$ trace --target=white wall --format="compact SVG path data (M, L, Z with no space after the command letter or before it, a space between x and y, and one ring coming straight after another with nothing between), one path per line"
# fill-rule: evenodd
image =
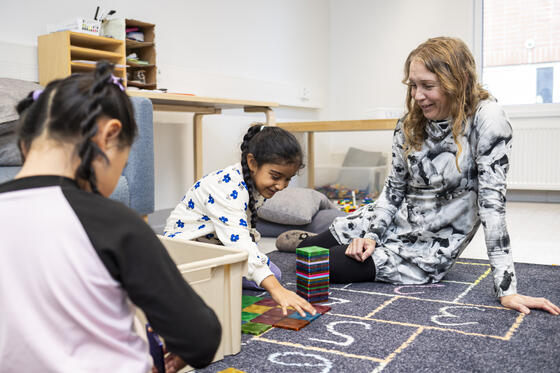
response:
M277 120L282 121L319 119L317 107L324 106L328 77L329 4L322 0L285 0L281 1L243 0L232 1L218 0L147 2L127 0L113 1L81 2L71 0L35 1L1 1L0 6L0 76L37 80L36 46L37 36L46 33L46 25L80 16L93 17L97 4L106 9L115 9L119 15L156 24L156 44L159 87L206 96L279 102L287 106L276 110ZM156 209L174 207L184 191L192 182L192 115L176 113L155 113ZM243 133L251 122L264 120L264 116L227 110L224 115L207 117L204 121L204 173L237 161L239 157L239 146ZM304 87L309 91L309 98L305 100L301 98Z
M441 36L450 36L462 38L472 49L473 41L473 0L467 0L398 0L394 1L374 0L330 0L330 10L329 93L325 109L322 113L322 119L328 120L347 119L373 119L382 108L404 112L405 88L401 82L403 78L403 68L406 57L416 46L430 37ZM344 133L318 136L316 149L329 149L329 152L316 152L317 164L330 164L336 160L341 160L349 144L366 150L389 151L392 135L391 130L382 132Z
M474 43L473 36L477 31L473 25L481 20L473 19L473 9L481 0L329 0L285 0L281 1L261 0L172 0L160 3L127 0L101 1L88 5L70 0L34 1L1 1L0 6L0 76L37 80L36 51L37 36L46 32L46 24L82 15L92 16L96 5L117 10L119 15L156 23L157 64L161 72L158 78L160 87L207 96L276 101L284 106L275 111L279 121L354 119L372 118L385 108L395 111L404 110L405 87L402 83L404 61L409 52L426 38L442 35L460 37L475 51L481 48ZM156 209L172 208L192 179L192 115L176 113L157 113L155 117ZM208 172L237 160L239 142L249 122L265 119L260 115L228 110L225 115L205 117L205 136L204 171ZM390 151L391 131L378 132L321 134L316 137L317 165L341 162L348 145L375 151ZM308 101L301 98L304 87L310 92Z

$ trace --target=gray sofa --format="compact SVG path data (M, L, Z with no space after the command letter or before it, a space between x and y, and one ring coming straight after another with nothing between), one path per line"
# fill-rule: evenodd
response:
M154 211L154 163L153 140L153 108L150 99L138 97L130 97L133 105L135 118L138 126L138 136L132 146L127 164L119 180L117 187L110 198L120 201L136 211L142 215L148 215ZM0 183L10 180L15 176L21 167L13 165L14 153L9 162L3 162L0 156ZM0 153L8 158L7 152L14 152L18 150L11 141L15 138L4 133L4 139L10 139L11 143L0 143Z

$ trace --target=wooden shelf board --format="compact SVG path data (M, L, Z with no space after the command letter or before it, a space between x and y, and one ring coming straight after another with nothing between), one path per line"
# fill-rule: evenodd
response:
M71 62L71 67L74 68L78 68L84 70L95 70L96 65L94 64L83 63L77 62ZM117 71L125 71L125 68L121 67L115 67L114 70Z
M132 68L149 68L157 66L154 64L138 64L127 60L127 65Z
M120 45L124 44L124 41L106 37L91 35L82 33L74 32L70 32L70 44L76 44L80 43L85 44L90 46L101 47L117 47Z
M155 92L145 91L131 90L126 92L130 96L136 96L149 98L155 106L159 104L166 105L175 105L179 106L184 105L187 103L192 106L207 107L211 107L221 109L235 109L249 107L269 108L278 107L278 103L272 102L266 102L247 100L243 100L219 98L214 98L168 93Z
M358 131L381 130L394 130L398 119L382 119L360 120L323 121L307 122L291 122L277 123L277 126L292 132L325 132L348 131Z
M101 59L105 58L110 59L120 59L124 57L123 55L119 53L100 50L96 49L74 46L70 46L71 58L74 59L87 59L96 58ZM86 57L90 58L80 58L79 56Z
M136 26L137 27L155 27L155 24L145 22L133 19L127 19L125 20L126 24L126 27Z
M126 39L126 47L127 49L142 48L147 47L154 46L155 43L153 42L141 42L135 41L128 39Z
M146 89L155 89L157 85L157 83L145 83L145 84L138 82L129 80L128 82L127 80L127 86L136 87Z

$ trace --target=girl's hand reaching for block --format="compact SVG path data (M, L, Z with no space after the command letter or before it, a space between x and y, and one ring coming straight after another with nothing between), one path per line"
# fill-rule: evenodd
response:
M272 275L267 277L261 282L260 286L264 287L270 294L273 299L282 307L283 314L287 316L287 310L289 306L293 307L302 317L305 317L305 310L314 316L317 312L313 306L294 292L283 287L278 281L275 276Z

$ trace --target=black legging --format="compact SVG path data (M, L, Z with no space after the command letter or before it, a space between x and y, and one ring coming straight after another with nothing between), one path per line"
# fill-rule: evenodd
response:
M342 283L361 282L374 281L375 277L375 266L372 258L368 258L363 263L344 255L348 245L340 245L328 229L318 235L306 238L297 247L317 246L329 249L329 257L330 283Z

